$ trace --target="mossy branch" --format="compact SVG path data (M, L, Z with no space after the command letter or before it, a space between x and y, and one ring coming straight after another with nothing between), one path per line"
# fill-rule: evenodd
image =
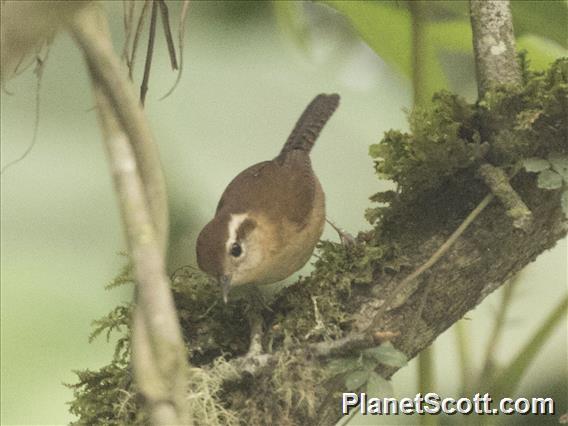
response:
M505 85L517 86L521 85L521 71L517 61L517 57L510 4L508 0L470 0L470 13L472 29L479 99L481 100L493 90ZM525 230L530 226L532 219L531 212L511 186L504 171L486 162L479 169L479 173L492 192L503 204L507 210L507 214L513 219L513 226ZM491 118L489 115L483 124L486 128L491 126ZM485 134L490 132L485 129Z
M504 171L487 163L480 166L479 171L480 174L493 193L503 204L507 210L507 215L513 219L513 226L520 229L526 230L530 225L532 221L532 215L529 209L516 192L511 186L508 178Z

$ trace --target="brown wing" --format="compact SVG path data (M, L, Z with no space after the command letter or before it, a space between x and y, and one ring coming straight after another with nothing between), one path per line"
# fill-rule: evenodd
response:
M243 171L233 179L224 192L217 207L217 213L223 210L236 214L254 210L261 210L265 214L277 221L284 217L302 226L310 213L313 206L315 190L315 182L309 155L303 151L296 150L289 153L280 161L267 161L256 164Z

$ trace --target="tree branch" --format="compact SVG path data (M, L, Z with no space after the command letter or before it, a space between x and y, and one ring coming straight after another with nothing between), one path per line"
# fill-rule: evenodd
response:
M477 77L478 91L481 99L490 89L503 84L521 84L521 74L516 59L515 41L509 0L470 0L470 11Z
M133 318L132 357L136 381L147 402L153 423L158 424L183 424L188 418L185 400L187 381L187 364L185 348L178 322L164 262L167 224L167 209L162 173L159 164L157 149L149 132L149 127L133 90L118 64L119 60L113 50L106 21L97 8L88 8L79 14L73 24L73 34L84 52L92 79L97 109L104 135L105 144L113 175L137 285L137 303Z
M480 174L495 196L500 200L507 210L507 215L513 219L513 226L520 229L526 230L532 222L532 216L531 212L516 192L511 186L508 178L504 171L487 163L480 166L479 171Z
M168 234L168 224L167 201L164 176L160 162L158 149L138 99L123 71L119 58L114 52L109 34L101 30L92 17L93 13L91 8L78 15L73 22L73 35L85 54L89 66L101 82L101 87L116 112L118 121L131 142L138 165L139 170L151 213L151 218L156 230L156 234L161 250L165 253Z

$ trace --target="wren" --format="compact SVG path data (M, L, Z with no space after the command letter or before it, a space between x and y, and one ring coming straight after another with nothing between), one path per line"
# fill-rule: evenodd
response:
M304 266L310 258L321 236L325 222L325 196L320 183L312 168L310 153L321 130L339 105L339 94L320 94L315 97L302 114L279 154L274 159L256 164L239 173L229 184L223 193L217 207L214 218L203 228L198 237L196 247L198 266L219 281L225 303L232 287L248 284L268 284L283 280Z

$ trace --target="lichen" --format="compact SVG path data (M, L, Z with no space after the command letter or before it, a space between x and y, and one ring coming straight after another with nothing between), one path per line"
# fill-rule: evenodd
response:
M188 398L195 424L309 424L322 397L325 366L306 356L300 357L289 347L341 337L351 329L357 303L350 303L362 292L369 291L377 277L395 273L405 267L408 251L430 251L417 246L416 236L431 224L436 227L441 221L457 225L488 191L475 172L484 161L507 170L530 158L545 159L550 155L565 156L568 152L568 59L557 60L547 72L535 73L528 71L526 58L521 57L523 83L522 87L500 87L490 92L478 103L472 105L455 95L445 92L436 95L430 106L413 111L409 118L410 132L388 131L380 143L369 147L379 177L394 180L397 189L371 195L374 206L366 211L366 217L373 226L372 230L358 235L354 245L347 246L327 241L319 243L313 272L281 292L267 309L262 309L265 325L263 348L277 354L268 368L272 374L238 376L227 361L247 353L250 332L246 313L251 309L259 309L244 299L223 305L218 285L204 274L190 267L180 269L172 275L172 288L192 367ZM129 361L129 329L130 305L123 305L95 323L95 335L114 332L121 333L112 362L98 371L77 371L78 383L71 385L74 395L70 411L78 417L78 424L145 424L147 420L133 382ZM125 268L116 280L117 284L131 281Z

